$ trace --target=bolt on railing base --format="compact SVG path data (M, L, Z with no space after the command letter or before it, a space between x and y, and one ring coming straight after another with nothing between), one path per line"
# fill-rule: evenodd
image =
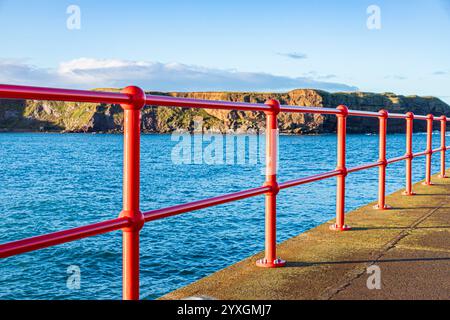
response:
M435 184L431 182L430 182L422 182L422 185L429 186L431 186Z
M333 231L348 231L352 229L351 227L347 225L339 226L336 224L332 224L334 225L330 225L329 229Z
M378 204L374 206L373 205L373 209L378 210L391 210L392 208L392 206L390 206L386 204L385 204L383 208L380 208Z
M286 261L279 258L272 261L270 261L265 258L261 259L256 261L256 265L259 267L270 268L276 268L283 267L286 265Z
M418 193L413 192L410 192L404 191L403 190L402 195L407 196L414 196Z

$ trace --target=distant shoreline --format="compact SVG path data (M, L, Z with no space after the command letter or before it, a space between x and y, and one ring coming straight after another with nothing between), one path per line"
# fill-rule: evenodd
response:
M123 110L119 105L113 104L78 103L70 102L0 99L0 132L8 132L109 133L120 133L123 126ZM285 93L219 92L185 92L155 93L159 95L179 98L252 103L263 103L269 99L278 99L283 105L298 106L313 106L317 108L334 108L339 105L344 104L355 110L377 112L382 109L397 113L405 113L410 111L416 114L450 115L450 106L435 97L404 96L388 93L379 94L358 92L348 93L329 93L321 90L307 89L297 89ZM199 127L211 134L250 134L264 130L266 123L262 112L247 112L231 110L199 109L189 109L155 106L144 106L142 113L142 133L169 134L173 132L193 132ZM336 132L336 118L331 115L325 115L305 113L280 113L278 119L281 134L294 135L315 135ZM374 119L348 117L347 133L378 133L378 122ZM388 133L399 133L405 130L404 119L389 119ZM414 131L424 131L426 127L425 121L415 121Z

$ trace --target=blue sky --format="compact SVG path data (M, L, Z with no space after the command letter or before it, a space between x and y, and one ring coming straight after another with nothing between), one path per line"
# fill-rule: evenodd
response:
M64 0L0 0L0 83L10 83L85 88L123 86L136 83L148 90L179 91L204 90L221 90L284 91L296 88L311 87L332 91L353 91L392 92L404 94L435 95L450 103L450 0L349 0L345 1L319 0L315 1L287 0L272 1L260 0L223 1L185 0L148 1ZM70 15L66 13L68 5L78 5L81 11L81 30L69 30L65 24ZM371 5L377 5L381 11L381 30L369 30L365 24L369 16L366 9Z

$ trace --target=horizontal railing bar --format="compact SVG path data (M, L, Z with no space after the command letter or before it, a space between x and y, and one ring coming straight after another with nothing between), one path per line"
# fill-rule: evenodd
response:
M397 157L389 159L387 159L387 163L390 164L402 161L408 159L408 155L404 155L404 156Z
M333 108L312 107L292 106L286 105L282 105L280 110L281 112L290 113L303 113L324 114L332 114L336 115L341 113L341 111L337 109Z
M267 105L263 104L257 104L237 102L220 101L210 100L206 100L186 98L182 98L165 96L153 95L146 95L146 104L151 105L172 107L193 108L222 109L231 110L256 111L270 111L271 107Z
M123 217L89 225L66 230L48 234L25 239L12 242L0 245L0 258L4 258L24 253L41 249L52 246L69 242L76 240L109 232L121 229L130 226L130 219Z
M379 166L383 164L383 162L379 161L367 164L365 164L361 165L346 169L348 173L352 173L364 170L373 168Z
M0 98L11 99L49 100L54 101L79 102L104 103L120 104L125 103L129 103L131 100L130 96L120 93L95 91L81 90L58 89L42 87L20 86L0 84Z
M340 174L341 174L341 170L335 170L331 171L315 175L298 179L284 182L279 184L279 189L284 189L293 187L312 182L314 182L322 180L336 176Z
M264 194L271 190L271 186L264 186L260 187L224 195L202 200L187 203L165 208L153 210L143 213L145 222L153 221L177 215L188 212L194 211L227 203Z
M443 151L443 150L441 147L433 150L432 149L432 153L435 153Z
M423 152L414 153L413 155L414 159L416 157L424 156L428 154L428 151L421 151Z
M349 116L366 117L379 117L380 115L380 113L378 112L364 111L356 110L348 110L348 114Z
M414 120L427 120L427 116L419 115L414 115Z
M388 118L395 119L406 119L407 117L407 115L406 114L394 113L388 113Z

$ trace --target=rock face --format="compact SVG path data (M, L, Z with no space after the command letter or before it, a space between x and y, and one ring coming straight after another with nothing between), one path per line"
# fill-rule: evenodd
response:
M48 101L16 100L0 100L0 131L55 131L78 132L121 132L123 125L123 114L119 105L83 103L69 103ZM269 99L278 99L282 105L290 105L334 108L342 103L355 110L375 111L385 109L391 112L402 113L411 111L417 114L425 115L429 113L450 116L450 106L435 97L401 96L390 93L379 94L358 92L352 93L330 93L317 90L299 89L284 93L253 93L213 92L171 93L149 92L155 94L191 98L240 102L263 103ZM252 112L200 109L189 109L147 106L143 109L142 122L143 132L160 133L167 133L175 131L202 131L222 133L232 132L236 133L257 132L265 127L265 116L260 112ZM279 118L280 132L291 134L313 134L334 132L336 128L336 120L334 116L295 113L280 113ZM378 121L373 118L362 118L350 117L348 123L348 133L363 133L378 132ZM404 120L389 120L389 132L405 132ZM425 121L415 121L414 128L421 131L425 129Z

